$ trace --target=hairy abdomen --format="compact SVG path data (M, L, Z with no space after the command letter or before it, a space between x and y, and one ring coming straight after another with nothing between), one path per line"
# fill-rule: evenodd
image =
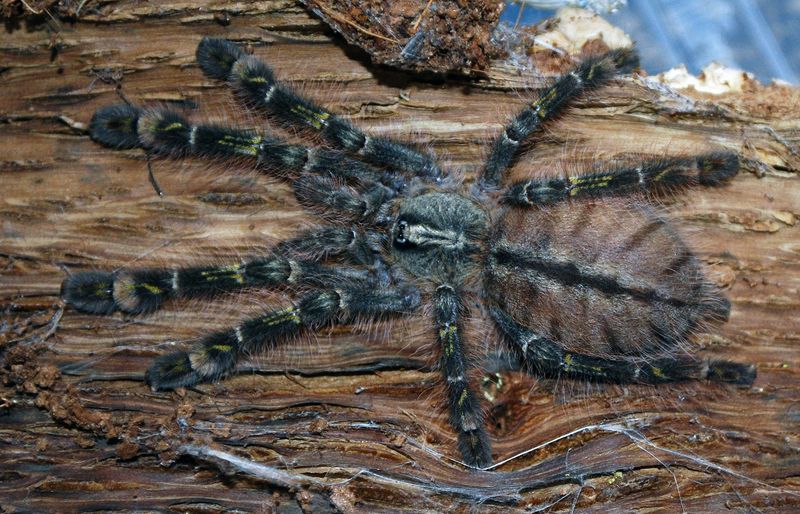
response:
M509 209L500 219L491 238L487 267L487 288L492 301L504 309L518 322L576 352L599 355L611 354L649 356L672 353L703 320L728 316L728 303L704 278L699 262L667 222L650 208L619 199L598 201L566 202L543 209Z

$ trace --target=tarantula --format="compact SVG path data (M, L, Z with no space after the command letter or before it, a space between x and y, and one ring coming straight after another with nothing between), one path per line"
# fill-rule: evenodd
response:
M191 123L174 111L119 105L98 109L90 124L91 136L99 143L119 149L140 147L157 154L253 158L257 167L288 179L300 204L324 216L327 223L280 243L264 256L224 266L79 272L68 277L61 288L64 301L79 311L96 314L153 312L169 299L206 297L241 287L284 288L297 294L296 301L200 339L188 349L157 358L145 375L153 390L167 390L217 380L231 372L240 359L301 331L361 318L417 313L430 306L450 415L464 462L472 467L487 467L493 460L479 400L472 386L463 329L468 304L480 303L528 370L542 375L621 383L658 383L699 379L749 385L755 378L755 367L727 361L694 359L681 348L700 323L728 316L729 304L705 279L698 260L666 221L644 204L623 200L624 195L670 191L694 185L718 186L738 173L737 155L720 152L679 159L666 159L571 176L524 180L500 189L504 174L530 136L563 111L570 101L636 65L632 51L619 50L588 58L553 83L516 115L495 141L478 181L470 186L451 179L429 155L390 139L371 136L277 82L271 68L227 40L204 38L197 49L197 62L207 77L228 82L244 102L291 127L318 134L328 146L308 147L289 143L265 132ZM613 210L626 211L622 222Z

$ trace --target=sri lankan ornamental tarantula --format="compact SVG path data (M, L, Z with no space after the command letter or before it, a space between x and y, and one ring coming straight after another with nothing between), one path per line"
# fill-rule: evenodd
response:
M239 360L300 332L350 320L429 312L434 326L450 417L465 464L484 468L493 462L478 395L470 382L470 363L463 334L467 305L480 304L529 371L545 376L622 383L657 383L701 379L738 384L752 384L756 368L742 363L694 358L684 350L688 338L706 321L727 317L730 305L705 278L698 260L666 221L645 204L627 201L623 196L670 191L696 185L719 186L738 173L737 155L719 152L678 159L666 159L570 176L526 180L499 187L522 145L574 99L636 65L634 53L621 49L590 58L559 78L519 112L496 139L477 182L468 186L453 179L428 155L391 139L371 136L277 82L271 68L227 40L205 38L197 48L197 62L207 77L228 82L244 103L291 127L317 134L328 146L310 147L289 143L265 132L191 123L178 113L163 109L143 109L127 104L102 108L94 114L89 131L96 142L118 149L139 147L160 155L252 158L258 168L288 179L300 204L323 216L323 224L280 243L262 256L229 265L75 273L64 281L61 294L67 304L82 312L140 314L155 311L168 299L207 297L242 287L283 288L296 295L296 301L201 338L187 350L158 357L145 376L153 390L166 390L217 380L232 372ZM613 210L626 213L622 222Z

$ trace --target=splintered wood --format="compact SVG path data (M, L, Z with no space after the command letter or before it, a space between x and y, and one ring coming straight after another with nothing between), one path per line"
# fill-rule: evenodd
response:
M741 154L743 168L727 188L697 190L661 200L661 208L677 225L732 304L731 320L697 339L699 355L756 364L759 374L753 387L741 389L699 382L663 387L616 387L540 379L495 365L479 385L487 411L496 467L489 471L469 471L459 464L454 435L447 420L430 319L396 320L381 325L337 327L252 359L232 378L186 390L154 393L143 380L151 360L205 333L225 327L286 297L280 293L244 292L213 302L174 302L156 314L142 317L82 315L60 303L59 287L66 274L80 270L232 262L258 253L311 223L284 182L257 173L247 164L152 159L151 166L165 196L157 196L148 180L147 158L141 150L111 151L89 140L86 128L95 108L121 102L120 93L134 103L183 108L192 119L260 126L262 119L237 107L225 85L204 79L194 63L195 48L203 35L232 38L275 67L277 77L369 131L429 145L446 166L473 180L493 136L547 78L523 74L507 60L490 65L482 78L430 82L372 64L294 2L134 2L85 2L75 23L44 22L0 35L0 182L3 190L0 202L0 507L7 511L148 510L210 511L517 511L544 510L717 512L728 509L785 512L799 508L798 405L800 322L800 180L800 91L784 85L761 86L745 77L736 92L714 94L673 88L651 77L624 78L580 100L513 169L514 178L584 167L601 160L682 155L724 148ZM571 58L537 49L534 61L549 73L564 70ZM468 335L478 352L501 345L478 329Z

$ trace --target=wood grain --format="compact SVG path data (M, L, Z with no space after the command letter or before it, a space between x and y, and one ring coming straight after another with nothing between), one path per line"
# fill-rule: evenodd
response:
M698 190L664 200L664 209L683 227L711 275L733 302L731 321L697 340L703 355L756 363L759 376L747 390L697 383L664 388L591 386L540 380L512 370L487 376L482 388L490 418L495 461L516 457L487 473L461 467L442 403L431 330L425 320L401 320L368 329L335 328L252 360L233 378L187 391L154 394L142 380L152 358L204 332L226 326L282 296L259 293L234 295L210 305L188 302L144 318L86 316L59 305L59 286L66 273L82 270L229 260L258 251L310 222L284 185L241 166L156 160L153 167L166 197L157 197L148 181L144 154L138 151L113 152L89 141L85 128L95 108L120 101L110 77L118 77L125 95L135 102L194 106L194 118L258 124L259 120L235 107L226 88L204 79L194 63L194 49L204 34L249 42L255 54L273 64L282 79L374 132L409 138L430 146L471 179L487 149L488 142L542 78L523 76L499 62L481 78L429 81L375 66L292 2L106 2L87 8L75 23L62 23L53 37L43 24L0 34L0 227L0 358L0 506L5 511L151 510L210 511L510 511L661 512L788 512L800 508L800 406L797 402L800 332L800 178L800 91L789 87L749 85L743 93L713 96L679 94L646 78L624 79L581 101L515 169L515 177L544 172L564 163L642 153L664 156L724 147L741 153L745 168L726 189ZM477 348L495 344L476 333L472 339ZM218 24L220 12L230 17L230 25Z

